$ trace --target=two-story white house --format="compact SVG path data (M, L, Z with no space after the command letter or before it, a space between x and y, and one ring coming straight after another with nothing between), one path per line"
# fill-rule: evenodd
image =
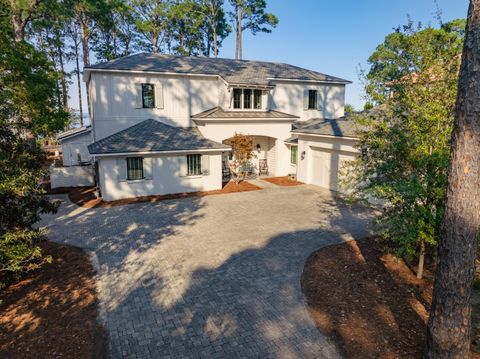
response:
M254 165L267 164L269 175L276 176L296 174L299 181L316 184L337 191L340 161L354 158L356 154L354 133L351 124L344 117L345 87L349 81L287 64L200 57L185 57L155 54L137 54L84 68L84 77L89 90L93 143L88 146L90 155L96 163L101 195L107 201L131 197L168 194L181 192L214 190L222 188L222 171L229 156L228 140L237 133L251 135L254 141Z

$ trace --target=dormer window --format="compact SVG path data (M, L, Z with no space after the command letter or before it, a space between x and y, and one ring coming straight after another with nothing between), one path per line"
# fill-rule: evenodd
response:
M234 88L233 93L232 100L234 109L254 110L258 110L262 109L262 90L254 89L248 89Z

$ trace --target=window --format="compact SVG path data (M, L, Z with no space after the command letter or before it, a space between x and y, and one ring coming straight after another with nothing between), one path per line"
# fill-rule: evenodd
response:
M142 107L145 108L153 108L155 107L154 94L154 85L152 84L142 84Z
M127 180L135 180L144 179L143 161L143 157L129 157L126 159L127 165Z
M290 159L291 164L297 164L297 153L298 147L292 145L291 148L291 161Z
M243 92L243 97L244 101L243 108L246 109L250 109L252 106L252 90L250 89L244 89Z
M262 107L262 91L260 90L254 90L254 98L253 102L254 106L254 109L261 109Z
M240 89L234 89L233 92L233 108L236 109L240 109L242 108L241 104L242 90Z
M317 109L317 92L319 91L315 90L309 90L308 95L308 109Z
M246 89L234 88L233 91L233 108L236 109L257 109L257 110L262 108L262 90L254 89L256 90L250 89Z
M201 155L199 154L193 154L191 155L187 155L187 176L193 176L200 175L202 174L201 169Z

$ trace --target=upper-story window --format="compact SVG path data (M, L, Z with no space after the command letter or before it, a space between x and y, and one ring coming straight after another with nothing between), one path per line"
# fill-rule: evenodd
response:
M262 109L262 90L254 89L248 89L235 88L233 91L233 109L253 109L255 110Z
M308 93L308 109L318 109L318 91L316 90L309 90Z
M154 108L155 106L155 94L154 85L152 84L142 84L142 107L145 108Z

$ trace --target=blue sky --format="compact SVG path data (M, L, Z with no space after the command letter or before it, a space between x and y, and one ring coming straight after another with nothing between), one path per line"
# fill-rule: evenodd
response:
M434 16L435 8L434 0L267 0L268 10L279 17L279 25L269 34L258 34L254 37L249 33L244 34L243 55L244 59L284 62L344 78L354 82L347 87L346 101L359 109L363 107L362 89L358 79L358 65L367 68L367 58L391 31L394 27L407 23L407 14L416 22L437 24ZM444 22L461 17L466 17L468 6L468 0L438 0ZM233 58L235 51L235 37L231 33L220 50L220 57ZM72 86L70 91L72 108L78 106L76 87Z

